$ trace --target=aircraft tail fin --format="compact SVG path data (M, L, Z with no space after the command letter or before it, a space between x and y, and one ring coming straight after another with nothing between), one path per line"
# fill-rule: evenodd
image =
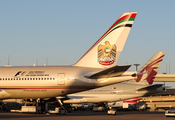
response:
M145 73L147 74L142 74L137 76L136 82L143 83L144 83L146 79L147 83L147 84L152 85L152 84L154 81L156 75L158 71L162 61L165 55L165 51L158 51L152 58L148 60L144 66L137 72L140 73Z
M137 12L125 12L127 13L123 13L117 21L107 30L93 46L80 58L78 62L73 65L73 66L90 67L101 68L108 67L112 67L116 65L118 59L121 52L122 51L131 28L133 24L135 18L137 14Z

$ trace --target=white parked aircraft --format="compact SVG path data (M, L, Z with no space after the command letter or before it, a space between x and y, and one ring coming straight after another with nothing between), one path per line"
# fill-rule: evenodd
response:
M87 91L80 92L73 94L69 94L68 96L70 99L62 101L65 103L90 103L109 102L113 102L118 101L125 100L142 96L153 94L158 92L162 92L164 88L163 89L162 84L158 84L152 85L154 79L157 73L162 61L165 54L165 51L159 51L138 71L138 75L140 73L148 73L139 75L138 76L136 80L133 80L123 83L114 84L103 87L98 88L89 90Z
M8 66L4 67L0 67L0 99L25 99L50 98L58 96L65 95L72 93L94 88L111 84L128 80L136 78L136 73L134 70L133 72L125 71L131 66L129 65L119 66L115 66L119 56L123 48L131 28L137 13L135 12L127 12L122 15L102 36L81 58L76 64L69 66L46 66L14 67Z

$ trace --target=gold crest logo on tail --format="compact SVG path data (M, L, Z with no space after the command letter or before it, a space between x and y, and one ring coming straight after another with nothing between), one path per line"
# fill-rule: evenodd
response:
M105 45L99 45L98 50L98 60L99 64L104 65L110 65L114 63L115 62L116 54L116 45L115 44L113 45L109 45L111 44L107 41L106 40Z

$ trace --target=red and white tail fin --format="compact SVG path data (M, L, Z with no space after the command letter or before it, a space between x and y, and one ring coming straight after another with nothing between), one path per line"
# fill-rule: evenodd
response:
M149 85L153 85L152 84L156 75L158 71L162 61L165 55L165 51L159 51L149 60L148 61L138 72L138 73L142 73L146 72L146 74L142 74L137 76L136 82L142 83L145 82L145 79Z
M90 67L100 68L107 67L111 67L116 65L118 59L121 52L122 51L131 28L133 24L135 18L137 14L137 12L127 12L122 15L100 38L86 53L82 56L78 62L73 65L73 66Z

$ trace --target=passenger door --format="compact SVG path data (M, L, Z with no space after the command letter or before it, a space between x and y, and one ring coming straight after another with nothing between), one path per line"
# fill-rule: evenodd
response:
M58 85L65 85L65 73L58 73L57 80Z

